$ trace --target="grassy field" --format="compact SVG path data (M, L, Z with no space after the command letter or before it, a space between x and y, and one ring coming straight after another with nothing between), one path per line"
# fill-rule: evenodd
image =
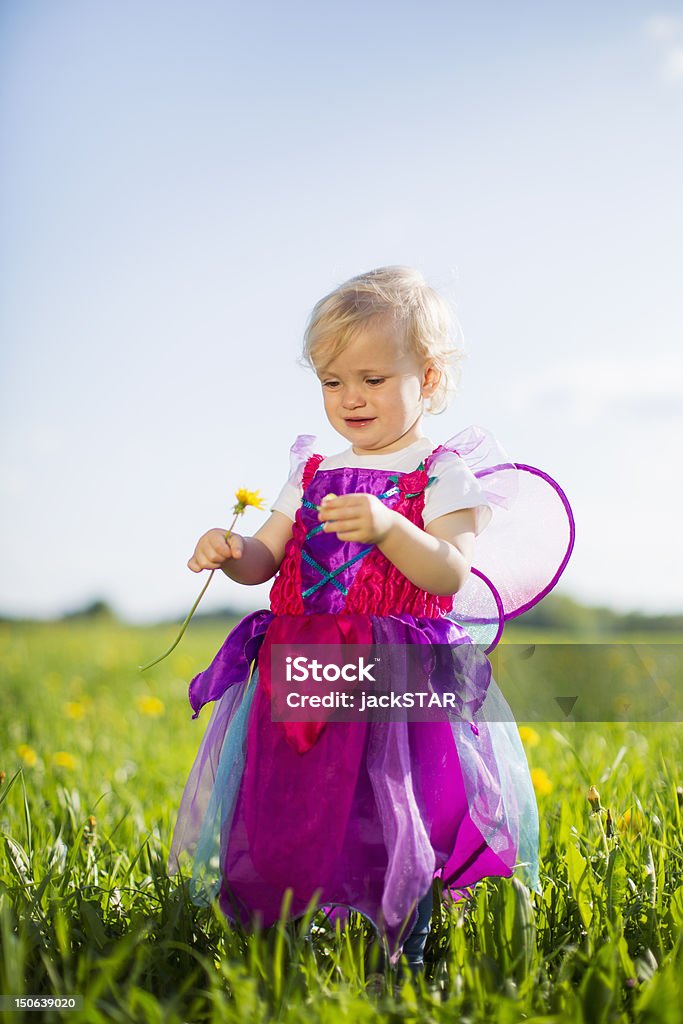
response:
M182 789L209 715L191 721L186 682L207 664L227 630L194 623L174 655L143 677L135 667L164 650L174 631L133 628L104 621L0 627L2 698L0 732L0 992L6 995L82 995L85 1009L63 1013L69 1021L280 1021L579 1022L639 1021L678 1024L683 1018L683 957L682 730L678 724L579 724L521 726L541 810L541 896L506 878L481 882L466 905L444 902L434 911L424 980L366 987L363 952L372 928L354 913L345 929L332 929L319 911L309 931L291 922L254 935L232 928L211 908L197 908L188 898L186 880L166 875L166 857ZM595 812L586 795L594 784L603 808ZM32 1021L62 1019L57 1013L25 1014ZM7 1021L23 1020L19 1011L6 1014Z

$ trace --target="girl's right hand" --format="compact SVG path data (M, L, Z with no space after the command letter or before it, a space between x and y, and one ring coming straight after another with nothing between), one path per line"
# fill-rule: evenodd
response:
M199 572L206 569L217 569L230 559L241 559L244 547L243 539L240 535L232 533L227 541L225 538L226 530L216 528L208 531L199 538L194 553L186 565L194 572Z

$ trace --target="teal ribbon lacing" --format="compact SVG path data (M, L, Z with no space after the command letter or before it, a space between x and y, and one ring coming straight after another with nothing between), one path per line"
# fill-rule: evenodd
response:
M327 583L331 584L345 596L348 594L348 589L336 577L365 556L373 549L374 545L370 545L356 554L340 566L329 572L307 553L302 547L301 557L312 568L321 575L321 579L303 592L302 597L305 599ZM379 496L379 500L385 501L401 492L398 485L399 475L388 477L393 486ZM323 531L324 524L320 523L306 533L305 542ZM306 499L302 498L302 507L317 511L319 507ZM407 499L417 497L423 490L410 494L406 494ZM430 477L426 486L430 485L437 477ZM417 468L424 471L424 462Z

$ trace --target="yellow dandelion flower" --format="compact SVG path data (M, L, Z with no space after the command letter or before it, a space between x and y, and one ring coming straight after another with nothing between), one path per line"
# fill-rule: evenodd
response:
M20 744L17 750L17 754L24 763L29 766L34 766L37 762L37 753L33 748L26 744Z
M643 830L644 820L643 816L638 809L631 810L629 807L620 817L618 817L616 823L617 827L622 834L627 832L634 835Z
M85 707L83 703L79 701L68 701L63 706L64 714L69 718L75 720L81 720L85 714Z
M163 714L164 710L164 704L159 698L149 695L143 695L136 698L135 703L138 710L141 714L151 717L157 717Z
M54 766L64 768L70 770L74 770L76 767L76 759L69 753L65 751L58 751L53 754L52 761Z
M520 726L519 731L520 737L524 745L531 747L537 746L540 740L539 734L532 727L524 726Z
M544 769L540 768L535 768L530 771L533 786L536 793L541 796L549 794L553 788L553 784Z
M239 488L235 493L237 502L233 509L233 513L237 515L244 511L245 507L254 507L260 510L264 509L265 498L261 496L260 490L253 491L243 488Z

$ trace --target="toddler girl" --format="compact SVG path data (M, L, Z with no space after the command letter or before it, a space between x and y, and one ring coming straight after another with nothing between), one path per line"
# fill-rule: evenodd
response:
M431 910L432 879L439 876L454 898L486 876L510 876L516 868L527 885L539 891L537 810L527 763L510 710L494 680L482 648L496 645L505 619L521 613L547 593L565 567L573 542L573 523L566 497L545 473L512 463L489 432L472 426L439 446L423 434L423 413L444 410L453 387L454 345L449 307L416 270L387 266L353 278L322 299L313 310L305 333L305 356L319 378L327 419L349 446L331 458L316 454L313 436L298 436L291 450L291 472L266 522L252 538L210 529L199 540L188 566L195 572L219 567L238 583L257 584L274 577L269 608L246 616L233 630L209 667L192 680L188 693L195 719L204 705L213 701L212 715L183 795L169 858L169 870L177 870L181 850L193 855L192 895L197 903L215 897L228 918L270 925L279 918L285 890L291 889L290 917L301 915L310 903L350 906L369 917L387 942L394 964L403 951L412 969L420 969ZM446 684L441 656L439 686L457 695L459 713L439 721L349 721L283 722L271 720L271 648L283 643L417 645L448 653Z

